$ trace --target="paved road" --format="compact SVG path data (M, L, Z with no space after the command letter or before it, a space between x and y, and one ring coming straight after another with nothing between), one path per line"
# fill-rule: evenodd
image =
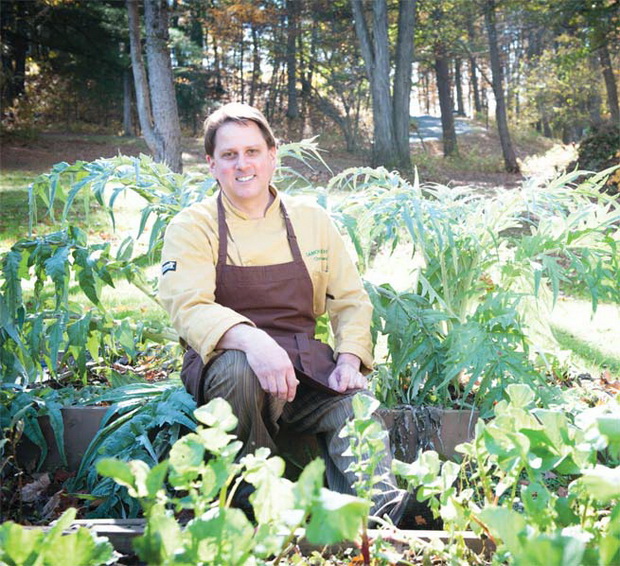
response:
M442 130L440 117L425 115L419 116L411 116L418 126L418 132L411 132L410 139L411 142L420 142L420 136L425 141L433 141L442 139ZM478 131L486 131L484 127L478 126L473 124L470 119L458 117L455 117L455 124L456 134L472 133Z

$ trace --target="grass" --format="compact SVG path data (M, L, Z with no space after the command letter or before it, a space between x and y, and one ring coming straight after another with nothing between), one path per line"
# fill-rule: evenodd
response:
M551 316L550 324L555 338L563 349L568 351L576 366L582 366L583 370L597 377L606 369L616 378L620 378L620 349L617 339L620 334L620 305L601 303L594 314L589 300L565 296L557 304Z
M571 360L572 364L595 377L599 377L603 370L608 370L613 377L617 379L620 374L620 355L612 354L602 351L599 344L594 343L587 341L568 330L552 325L552 330L555 337L562 348L571 352Z

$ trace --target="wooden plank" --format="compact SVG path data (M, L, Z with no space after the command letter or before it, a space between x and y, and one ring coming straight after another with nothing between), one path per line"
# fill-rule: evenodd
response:
M73 525L86 527L98 535L107 537L119 553L130 554L134 551L130 542L136 537L144 533L145 519L93 519L74 521ZM403 550L411 546L418 546L420 541L427 542L437 538L446 544L450 542L451 536L449 532L445 531L415 530L388 530L369 529L368 534L371 539L381 536L393 544L396 550ZM334 554L356 545L350 541L344 541L340 543L326 546L313 544L305 540L305 532L302 528L296 532L296 544L302 553L309 555L312 551L317 551L327 554ZM474 553L489 556L494 550L488 540L483 540L472 531L464 531L453 534L457 537L462 537L467 547Z

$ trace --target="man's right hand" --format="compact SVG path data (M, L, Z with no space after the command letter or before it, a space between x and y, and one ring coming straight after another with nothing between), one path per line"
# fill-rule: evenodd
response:
M298 383L292 363L286 351L272 338L264 331L247 324L239 324L229 329L222 337L215 348L220 349L237 349L246 353L247 361L257 377L262 388L265 392L285 401L292 402L295 396Z

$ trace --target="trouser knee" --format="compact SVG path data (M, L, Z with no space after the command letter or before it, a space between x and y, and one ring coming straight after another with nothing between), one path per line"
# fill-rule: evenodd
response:
M234 407L241 409L247 409L261 406L264 401L265 394L254 372L248 363L244 352L237 350L227 350L216 359L208 369L204 380L203 391L204 399L208 401L217 397L225 399Z

